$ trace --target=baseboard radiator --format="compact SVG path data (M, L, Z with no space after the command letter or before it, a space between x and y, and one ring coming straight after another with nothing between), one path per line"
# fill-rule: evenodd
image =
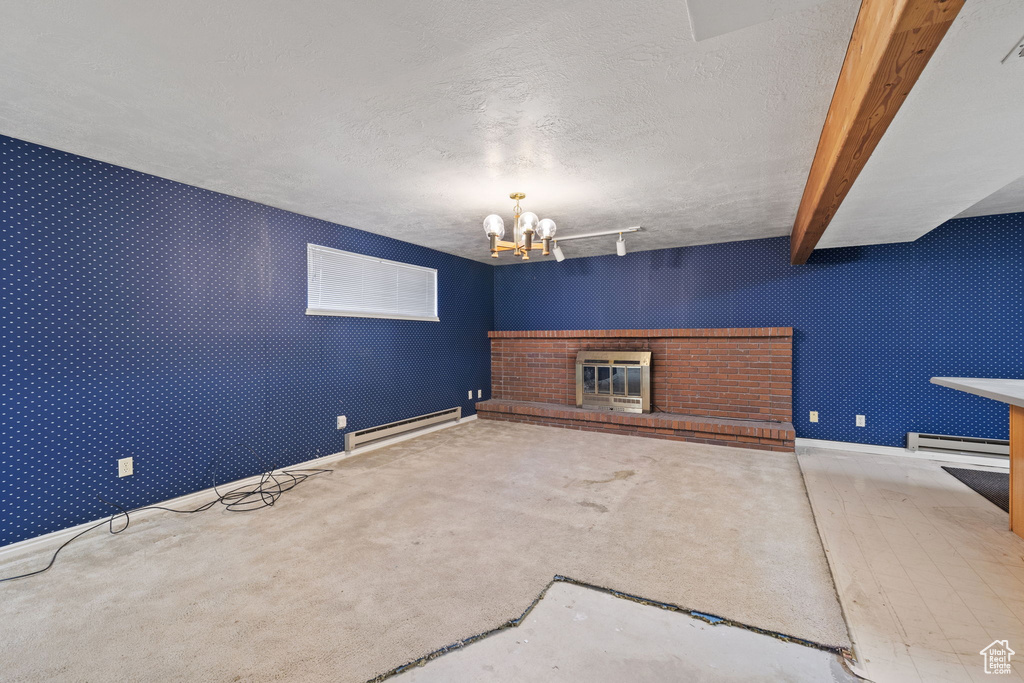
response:
M451 421L459 422L461 418L461 407L457 407L361 430L350 432L345 435L345 451L349 453L358 446L422 429L442 422Z
M919 450L976 454L992 456L1009 456L1009 440L988 439L909 432L907 436L907 449L913 451Z

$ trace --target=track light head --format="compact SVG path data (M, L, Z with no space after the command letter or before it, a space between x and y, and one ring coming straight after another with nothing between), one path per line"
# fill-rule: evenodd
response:
M562 262L565 258L564 254L561 248L558 245L556 241L551 252L554 254L556 262Z
M625 256L627 252L626 251L626 244L623 237L621 232L617 241L616 242L616 251L618 256Z

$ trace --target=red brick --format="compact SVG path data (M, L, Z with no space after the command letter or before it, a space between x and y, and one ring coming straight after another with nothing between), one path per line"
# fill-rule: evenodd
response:
M575 401L575 355L579 349L652 350L652 401L658 410L726 418L765 419L783 421L791 420L792 328L730 328L718 330L594 330L586 331L492 332L492 395L499 399L546 402L573 405Z
M657 413L645 415L612 413L539 403L493 400L477 403L478 415L483 419L524 422L575 429L714 444L767 449L793 452L794 432L791 425L766 422L760 423L732 423L715 419Z

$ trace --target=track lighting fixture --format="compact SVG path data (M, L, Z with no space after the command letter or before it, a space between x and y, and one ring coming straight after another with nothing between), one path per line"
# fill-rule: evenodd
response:
M558 245L556 241L552 251L554 255L557 262L562 262L565 258L564 254L562 250Z
M626 245L622 233L619 233L619 237L616 243L616 251L618 256L626 256Z

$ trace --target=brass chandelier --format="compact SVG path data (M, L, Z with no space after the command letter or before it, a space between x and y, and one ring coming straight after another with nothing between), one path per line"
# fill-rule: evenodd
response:
M513 211L513 232L511 241L504 240L505 228L503 219L497 214L488 215L483 222L484 230L489 239L492 258L498 258L501 251L509 251L525 260L530 260L529 251L541 249L544 256L553 254L556 261L562 262L566 257L559 245L559 240L563 242L567 241L617 235L616 252L619 256L626 256L625 234L639 232L644 228L637 226L565 236L556 239L556 224L551 218L539 219L535 213L523 212L519 202L526 197L525 193L517 192L509 195L516 202ZM539 246L535 240L540 240Z
M533 212L523 212L519 202L526 197L525 193L517 192L508 195L516 202L513 212L513 232L511 241L502 240L505 234L504 220L497 214L488 215L483 222L484 230L490 241L491 258L498 258L500 251L509 251L525 260L529 260L529 254L531 250L541 249L543 255L550 255L551 243L555 236L557 227L554 221L547 218L541 219ZM534 241L535 237L542 243L538 246Z

